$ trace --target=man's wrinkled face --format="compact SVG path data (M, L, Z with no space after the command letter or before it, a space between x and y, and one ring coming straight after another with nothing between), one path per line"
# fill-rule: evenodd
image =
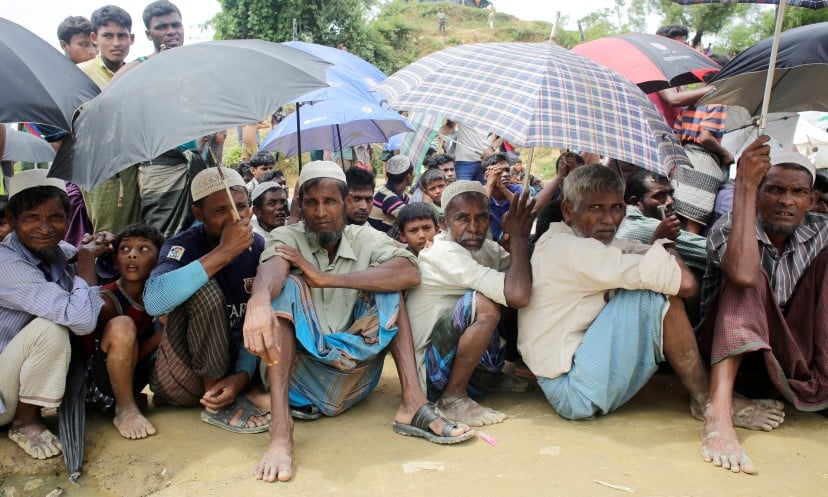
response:
M19 240L25 247L38 257L47 262L53 262L59 242L64 238L68 227L68 216L60 197L55 196L45 200L33 208L21 212L19 216L15 218L7 210L7 219Z
M266 231L270 231L285 224L288 215L287 200L287 196L285 190L281 188L276 189L274 188L263 194L263 201L260 208L253 206L253 211L256 216L259 223Z
M145 32L148 40L152 40L156 52L160 51L162 45L167 49L177 47L183 45L184 37L184 33L182 21L180 15L176 13L172 13L165 15L150 18L149 27Z
M302 213L305 224L306 235L311 239L316 238L319 245L325 247L339 241L346 223L345 210L345 202L337 180L325 178L315 185L308 188L304 191L301 202Z
M468 250L474 252L480 250L486 239L491 220L488 199L483 195L468 196L460 195L451 199L449 205L445 206L445 214L440 219L441 229L448 232L451 239Z
M222 190L212 193L204 198L198 206L194 206L193 213L197 220L203 222L207 236L214 242L218 244L224 227L234 221L234 215L226 191ZM232 198L241 219L249 219L252 214L246 188L240 187L232 187L231 192Z
M363 188L349 189L349 194L346 200L346 216L350 224L361 225L365 224L371 212L374 193L372 188Z
M662 218L659 206L667 206L668 210L672 210L672 206L674 202L672 186L668 183L656 181L649 177L646 180L647 191L643 194L642 198L638 200L637 206L646 217L658 219Z
M110 22L100 27L97 32L92 32L91 37L92 41L97 44L102 58L111 65L120 66L128 55L131 46L134 41L134 37L126 27Z
M97 48L91 39L90 33L79 33L74 35L70 38L69 43L61 40L60 43L62 49L73 63L78 64L92 59L97 56L98 52Z
M577 236L585 238L593 238L607 245L611 243L625 216L626 209L622 192L595 192L584 195L579 204L575 206L568 200L563 200L562 209L565 222L571 227Z
M801 168L774 166L769 169L757 192L757 216L768 234L788 235L792 234L816 200L817 194L811 189L811 178L808 172Z

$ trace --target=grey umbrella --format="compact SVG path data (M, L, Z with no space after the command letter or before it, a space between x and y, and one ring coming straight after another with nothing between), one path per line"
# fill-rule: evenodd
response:
M3 151L2 160L32 162L36 163L53 161L55 156L55 152L51 145L43 139L37 136L12 129L8 129L6 136L6 143Z
M50 175L71 181L89 190L130 165L149 160L194 138L239 125L262 121L278 107L309 91L326 86L325 73L330 64L309 54L285 45L258 40L228 40L201 43L175 48L155 55L115 81L98 96L85 105L75 123L73 144L61 148Z
M3 69L0 74L0 122L15 122L19 121L53 125L64 130L71 130L72 117L79 106L99 93L98 87L66 57L45 41L21 26L0 17L0 65Z
M73 337L72 341L70 366L67 375L65 392L61 404L58 409L59 423L59 434L63 451L64 460L68 469L70 481L75 482L81 477L85 440L86 400L87 390L85 379L83 360L81 354L82 345L78 339Z

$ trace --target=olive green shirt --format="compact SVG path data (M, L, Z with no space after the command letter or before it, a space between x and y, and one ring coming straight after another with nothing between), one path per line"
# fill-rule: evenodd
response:
M398 247L389 236L368 226L350 225L346 226L334 257L330 263L327 250L317 244L311 246L306 236L304 222L276 228L267 236L265 248L260 260L264 262L273 257L279 255L277 247L285 245L297 249L307 260L321 271L330 274L342 275L364 270L375 264L380 264L396 257L402 257L418 268L417 258L408 250ZM323 333L332 333L347 330L352 323L352 314L358 298L359 290L347 288L310 288L311 296ZM299 274L298 269L292 268L293 274Z

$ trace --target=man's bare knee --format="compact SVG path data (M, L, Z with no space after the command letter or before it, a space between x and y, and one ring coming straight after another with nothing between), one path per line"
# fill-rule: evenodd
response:
M478 292L475 297L475 311L474 322L481 323L494 323L495 326L499 322L501 315L500 305Z

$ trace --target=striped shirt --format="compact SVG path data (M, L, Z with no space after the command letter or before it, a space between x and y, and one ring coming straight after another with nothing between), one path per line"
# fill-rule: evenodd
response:
M392 189L390 184L386 184L376 192L373 201L373 207L368 220L370 226L379 231L386 233L394 226L398 212L409 202L409 196L405 193L399 194Z
M814 213L808 213L793 235L789 237L781 255L770 241L758 220L756 224L756 236L759 244L760 260L760 268L766 272L777 303L783 309L795 291L801 278L810 266L819 253L828 247L828 215ZM727 213L711 229L708 239L708 266L703 280L702 295L702 316L706 315L708 305L717 294L721 286L722 272L721 266L722 258L727 248L727 240L732 227L732 213Z
M628 205L625 218L616 235L619 238L635 240L648 244L661 220L644 216L638 208ZM675 249L683 261L690 267L700 272L705 271L707 260L706 238L681 229L679 236L675 241Z
M0 353L17 334L37 316L68 328L78 335L87 335L95 330L99 313L104 302L98 286L89 287L83 279L77 276L77 264L68 262L76 253L76 249L62 240L59 245L60 251L56 262L49 267L28 250L18 239L15 233L10 233L0 246L0 266L3 270L3 276L0 280Z
M688 142L695 143L700 143L701 134L703 130L708 130L720 143L724 134L727 111L727 106L719 104L712 104L695 107L688 107L682 110L676 120L673 128L678 140L682 143Z

